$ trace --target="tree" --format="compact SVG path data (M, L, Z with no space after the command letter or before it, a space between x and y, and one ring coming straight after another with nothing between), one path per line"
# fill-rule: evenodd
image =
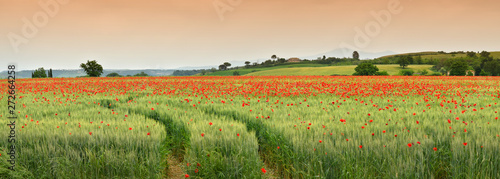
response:
M462 59L458 60L456 60L452 65L451 67L450 76L465 76L466 74L467 68L468 70L468 65L466 61Z
M413 62L413 58L410 56L404 56L399 58L397 63L401 65L400 66L404 69L407 66Z
M150 76L144 72L140 72L142 73L135 74L134 76L139 77L143 77Z
M224 62L223 66L224 64L226 67L230 67L231 65L232 64L228 62Z
M377 71L379 71L378 67L377 67L371 63L360 63L355 69L356 72L352 75L365 76L375 75Z
M486 51L482 51L481 53L480 51L480 57L482 57L486 58L490 57L490 53Z
M103 72L103 67L99 64L98 64L96 60L92 60L94 61L87 61L87 63L85 64L83 63L79 66L84 69L88 76L93 77L99 77Z
M359 60L359 53L356 51L354 51L353 54L353 59L358 60Z
M208 73L207 70L203 69L201 71L201 75L206 75Z
M286 63L286 59L284 58L279 58L278 61L278 63Z
M477 57L475 52L471 51L467 51L466 56L469 57L476 58Z
M210 70L210 72L214 73L215 71L216 73L217 69L212 67Z
M423 60L421 56L417 56L415 59L416 64L423 64Z
M249 68L248 67L250 66L251 62L249 61L245 61L245 67Z
M117 74L119 73L117 73L115 72L111 73L105 76L108 77L121 77L121 75Z
M276 55L272 55L271 58L272 59L274 60L278 58L277 57Z
M484 65L483 69L492 76L496 76L500 75L500 59L495 59L497 60L491 60L484 63Z
M48 74L48 78L53 78L52 69L49 69Z
M43 67L41 68L39 68L33 72L33 78L46 78L47 76L46 72Z
M224 64L220 64L222 65L219 65L219 70L221 70L222 71L227 69L227 68Z

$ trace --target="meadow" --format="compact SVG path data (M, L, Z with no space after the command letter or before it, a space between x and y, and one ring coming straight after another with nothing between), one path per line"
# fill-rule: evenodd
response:
M6 169L7 135L10 126L0 124L0 131L4 131L0 141L0 178L158 178L177 177L202 178L500 178L500 125L499 119L500 77L431 77L425 76L403 77L310 76L270 77L239 76L235 77L78 78L32 79L18 79L17 116L17 157L16 173ZM1 101L7 102L7 84L5 80L0 86ZM180 172L172 173L174 166L169 157L182 164ZM0 109L2 122L7 123L7 107Z

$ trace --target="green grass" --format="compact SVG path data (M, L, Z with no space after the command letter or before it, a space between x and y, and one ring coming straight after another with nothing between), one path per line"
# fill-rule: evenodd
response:
M307 76L318 76L341 75L352 75L355 71L356 66L352 65L350 66L340 66L318 67L312 67L290 68L285 68L269 70L250 73L245 76ZM402 68L398 65L376 65L379 69L379 71L387 71L391 75L397 75ZM404 69L411 69L415 71L426 69L429 70L433 65L411 65Z

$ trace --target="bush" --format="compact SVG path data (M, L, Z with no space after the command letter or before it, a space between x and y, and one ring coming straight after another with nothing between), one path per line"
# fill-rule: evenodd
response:
M466 76L474 76L474 74L470 71L468 71Z
M371 63L360 63L355 69L356 72L352 75L359 76L364 76L375 75L378 70L379 72L379 70L376 66Z
M491 73L487 72L483 70L481 70L481 73L480 71L479 76L491 76Z
M400 75L405 76L412 76L414 73L414 71L409 69L404 69L406 70L401 70L400 73Z
M240 76L240 73L238 71L234 71L233 74L233 76Z
M386 71L379 71L381 72L376 72L375 75L378 76L389 76L388 72Z
M429 76L441 76L443 75L439 72L434 72L428 75Z
M425 69L421 70L420 70L417 72L424 76L428 74L428 71Z
M117 74L119 73L117 73L115 72L111 73L105 76L108 77L121 77L121 75Z

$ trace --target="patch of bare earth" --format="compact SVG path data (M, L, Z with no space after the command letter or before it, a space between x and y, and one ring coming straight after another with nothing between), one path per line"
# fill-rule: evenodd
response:
M168 172L168 178L174 179L178 179L185 178L185 174L182 170L182 165L180 161L176 157L169 155L167 161L169 165Z

